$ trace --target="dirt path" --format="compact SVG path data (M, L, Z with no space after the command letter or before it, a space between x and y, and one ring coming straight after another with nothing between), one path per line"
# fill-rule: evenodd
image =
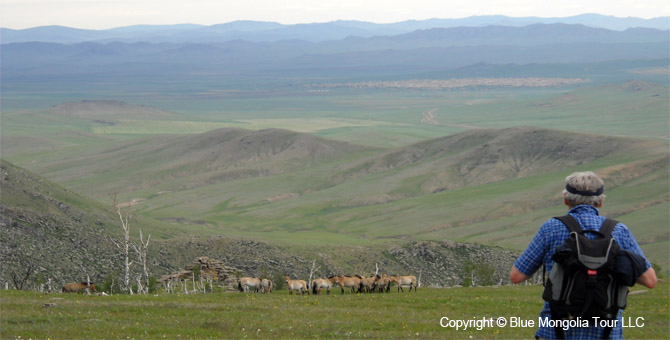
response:
M441 126L445 126L461 128L468 129L482 129L483 127L473 125L469 124L445 123L441 123L437 120L437 116L436 112L440 109L435 109L427 110L422 113L422 117L421 122L432 125Z
M436 113L439 109L434 109L426 111L422 112L422 117L421 122L424 123L432 125L442 125L436 120L437 116Z

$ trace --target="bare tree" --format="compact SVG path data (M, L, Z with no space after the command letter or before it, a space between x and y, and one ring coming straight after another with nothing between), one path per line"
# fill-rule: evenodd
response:
M147 267L147 251L151 235L149 234L145 243L142 232L140 229L140 242L139 246L134 244L132 245L138 256L139 263L141 264L143 269L142 278L144 283L143 285L144 289L140 290L138 284L138 293L148 294L149 286L149 275Z
M25 274L23 275L19 274L18 276L13 270L12 273L12 280L16 289L18 290L22 290L31 275L33 271L33 266L34 268L32 261L28 261L26 270Z
M131 288L130 290L130 268L133 262L129 259L130 237L130 223L132 216L129 209L127 210L125 214L122 213L120 204L117 202L117 198L116 194L113 194L113 205L119 217L121 222L121 226L124 233L124 238L123 243L119 244L116 240L112 239L114 243L121 251L123 256L124 264L123 289L124 291L128 291L132 295L133 293Z
M142 284L142 275L138 275L136 278L137 284L137 289L136 293L139 294L144 293L145 289Z
M87 282L86 280L87 284L86 285L85 291L89 296L91 293L91 284L90 277L91 276L87 275Z
M316 267L316 260L313 260L312 266L310 272L309 279L307 283L307 286L308 290L311 289L313 274L321 268Z

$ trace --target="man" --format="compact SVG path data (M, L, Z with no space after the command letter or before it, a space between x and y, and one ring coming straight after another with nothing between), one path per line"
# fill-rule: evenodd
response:
M602 207L605 196L603 195L604 187L603 181L594 172L576 172L566 178L566 188L563 192L565 205L569 207L569 214L576 219L584 230L599 230L606 217L599 216L598 208ZM516 260L510 274L510 278L513 283L520 283L532 276L544 263L549 273L552 267L552 257L557 247L564 243L569 236L569 229L560 221L552 218L544 223L522 255ZM612 232L612 236L618 243L622 249L644 256L640 248L632 234L624 224L618 223ZM599 339L603 337L603 328L593 326L571 328L565 332L565 337L569 339ZM653 289L657 282L656 275L649 261L645 259L646 268L636 282ZM554 327L540 327L536 333L535 338L556 339L556 333ZM617 326L611 330L610 338L615 339L622 338L622 313L619 309ZM548 301L544 303L544 307L540 314L541 318L551 319Z

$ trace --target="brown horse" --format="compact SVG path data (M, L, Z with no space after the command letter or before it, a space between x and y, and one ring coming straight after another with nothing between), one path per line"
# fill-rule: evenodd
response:
M253 289L255 293L259 292L259 291L261 287L261 279L257 278L245 277L243 277L238 279L238 290L241 292L249 292L253 287Z
M384 292L388 293L390 290L391 282L391 278L389 277L385 274L384 273L381 277L378 275L374 276L375 279L374 286L378 291L379 292Z
M330 294L330 290L337 282L336 276L331 276L327 278L322 278L314 279L312 282L312 292L315 296L316 295L320 294L321 291L324 287L327 291L327 295Z
M292 280L287 276L285 276L285 281L289 290L289 292L292 296L294 289L296 293L300 292L302 296L303 295L304 295L306 291L309 296L309 291L308 286L306 281L302 280Z
M261 284L262 291L265 293L272 293L273 288L273 284L271 280L267 279L262 279Z
M337 276L337 282L341 289L341 293L344 294L345 288L350 288L350 292L355 293L353 292L360 293L362 288L361 281L362 277L357 275L355 276L350 276Z
M62 292L64 293L68 293L75 292L81 293L85 292L85 291L87 287L88 286L86 282L82 282L78 283L69 283L65 284L62 288ZM90 283L90 290L94 292L96 291L96 286L92 283Z
M378 277L379 276L371 276L369 277L365 277L361 278L361 290L363 290L368 293L374 292L375 288L375 284Z
M417 280L415 276L391 276L390 281L396 283L398 287L398 291L403 291L404 293L403 286L407 286L411 287L409 288L410 293L413 287L416 292L417 288Z

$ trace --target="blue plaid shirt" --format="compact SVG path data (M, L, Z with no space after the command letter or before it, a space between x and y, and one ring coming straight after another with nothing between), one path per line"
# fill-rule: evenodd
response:
M565 242L569 235L569 229L561 222L552 218L544 223L522 255L515 261L514 266L523 274L530 276L538 270L544 262L549 273L553 264L551 259L557 247ZM580 205L570 210L569 214L576 219L584 230L599 230L606 217L599 216L599 210L589 205ZM629 229L624 224L620 223L615 226L611 236L618 242L622 250L626 250L636 252L644 257L643 253ZM566 339L602 339L603 328L597 327L575 327L565 331ZM611 339L623 339L622 320L622 311L619 309L617 327L613 328L610 335ZM539 327L535 336L547 339L556 339L555 328L546 327ZM540 314L540 318L551 319L549 305L546 301ZM651 267L650 262L646 261L647 268ZM595 237L595 235L587 234L587 237Z

